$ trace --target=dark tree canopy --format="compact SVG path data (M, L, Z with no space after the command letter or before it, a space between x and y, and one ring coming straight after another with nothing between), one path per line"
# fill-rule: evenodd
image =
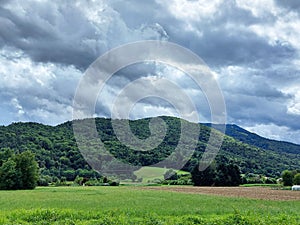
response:
M208 167L203 171L199 171L198 166L198 164L194 167L191 173L193 182L195 186L236 186L240 185L242 181L241 176L241 174L238 166L232 163L220 163L217 167L213 164Z
M212 166L207 167L204 171L199 171L199 164L197 164L193 169L191 173L192 177L192 181L193 181L195 186L209 186L213 185L215 181L216 173L215 168Z
M36 161L33 153L29 151L25 151L19 154L14 154L11 150L7 150L2 152L0 156L0 189L8 190L27 189L33 189L37 186L38 176L38 165Z
M287 170L283 170L281 178L282 176L283 185L286 186L298 185L300 184L300 171L298 170L291 170L293 171Z
M282 172L283 185L286 186L292 186L293 184L293 178L294 176L292 171L286 170Z
M300 185L300 173L298 173L294 176L293 183L295 185Z
M218 166L217 170L216 183L215 181L216 186L238 186L242 182L240 170L238 166L230 163L231 164L221 164Z

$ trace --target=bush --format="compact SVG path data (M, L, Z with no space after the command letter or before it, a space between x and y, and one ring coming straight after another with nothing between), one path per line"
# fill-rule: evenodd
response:
M116 181L112 181L108 184L111 186L119 186L119 182Z
M52 181L52 180L51 176L47 175L40 175L39 178L38 182L38 186L49 186L49 185Z
M189 174L184 174L182 175L178 175L178 179L176 180L166 180L162 181L162 184L167 185L193 185L192 178L191 180L191 175Z

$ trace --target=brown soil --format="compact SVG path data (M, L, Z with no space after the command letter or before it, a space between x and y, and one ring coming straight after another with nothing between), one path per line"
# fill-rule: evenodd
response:
M300 200L300 191L282 190L271 189L270 187L184 187L186 186L180 187L174 186L169 187L165 186L160 187L156 187L143 187L143 189L152 190L179 192L197 194L203 194L214 195L225 196L236 197L256 199L273 200Z

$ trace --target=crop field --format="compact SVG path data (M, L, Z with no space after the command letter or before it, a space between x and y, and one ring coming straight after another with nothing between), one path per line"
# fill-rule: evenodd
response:
M178 187L143 187L122 186L118 187L40 187L34 190L18 191L0 191L0 224L183 224L285 224L300 224L300 218L299 213L300 207L300 203L299 199L282 200L271 200L251 199L243 197L214 196L213 193L193 192L188 191L188 189L179 191ZM281 191L277 193L280 195Z

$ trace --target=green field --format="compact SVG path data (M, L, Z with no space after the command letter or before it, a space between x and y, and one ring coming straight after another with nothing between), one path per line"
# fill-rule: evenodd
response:
M128 187L48 187L27 191L0 191L0 224L300 224L300 219L299 215L300 201L268 201L221 197L205 195L180 193L152 190L143 190L137 187Z
M138 170L133 173L138 177L136 178L143 178L142 182L145 183L151 182L156 179L163 180L164 180L164 178L163 174L164 174L170 169L165 168L153 167L145 166ZM173 170L178 174L188 174L190 173L185 171L179 170Z

